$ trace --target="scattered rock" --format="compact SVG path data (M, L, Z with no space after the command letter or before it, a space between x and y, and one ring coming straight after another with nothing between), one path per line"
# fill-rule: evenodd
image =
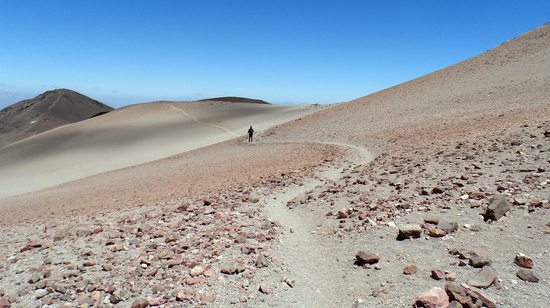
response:
M444 231L448 234L454 233L454 232L458 231L459 226L457 222L453 222L443 221L438 225L438 228Z
M486 256L474 255L469 258L469 264L473 267L478 268L482 268L486 266L491 265L492 261L489 257Z
M149 306L150 304L148 300L144 299L139 299L137 300L136 300L132 303L131 308L145 308Z
M436 280L440 280L445 278L445 274L441 271L437 269L432 269L431 273L431 277Z
M377 254L371 252L359 251L356 255L356 262L355 262L357 265L372 264L378 263L380 258Z
M9 308L11 304L10 305L10 301L7 298L1 297L0 298L0 308Z
M190 271L190 275L193 277L201 275L204 273L205 269L202 265L195 265Z
M456 273L452 272L448 271L450 272L445 272L445 280L448 281L454 281L458 279L458 275Z
M271 293L271 289L266 285L265 284L261 284L259 287L259 291L264 294L268 294Z
M433 187L431 193L434 194L442 194L444 192L442 188L438 187Z
M470 292L468 293L470 294L474 294L475 298L481 301L482 305L488 308L496 308L497 306L495 300L494 300L485 293L482 291L472 286L470 286L466 284L462 284L460 285Z
M422 232L422 227L421 229L420 225L414 224L408 224L400 226L399 231L397 238L397 240L401 240L413 238L418 238L420 237Z
M517 271L516 275L521 279L528 282L538 283L540 280L539 276L532 270L530 269L525 268L521 268Z
M290 288L294 288L295 284L295 280L291 279L286 279L285 282Z
M431 308L447 308L449 305L449 298L446 292L442 288L434 287L429 291L417 297L414 307Z
M417 266L414 264L410 264L412 265L406 266L403 270L403 274L408 275L412 275L416 273L417 271Z
M491 220L496 221L502 217L508 212L511 207L510 203L508 201L506 196L502 195L496 195L490 202L483 216L485 221Z
M447 232L439 228L430 228L427 230L427 234L432 237L443 237L448 234L447 233Z
M429 217L425 217L424 220L425 223L436 225L439 224L439 218L438 218L434 216L427 216Z
M474 274L468 279L467 283L472 286L482 288L487 288L493 284L496 278L497 277L496 272L491 266L486 266L479 272Z
M533 262L532 258L528 256L521 253L518 253L516 256L514 261L517 266L518 264L518 266L531 269L533 266Z

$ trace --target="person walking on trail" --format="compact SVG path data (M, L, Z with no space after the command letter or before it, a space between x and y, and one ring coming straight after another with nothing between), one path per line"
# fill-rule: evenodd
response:
M254 131L251 125L250 128L248 130L248 142L252 142L253 141L253 137Z

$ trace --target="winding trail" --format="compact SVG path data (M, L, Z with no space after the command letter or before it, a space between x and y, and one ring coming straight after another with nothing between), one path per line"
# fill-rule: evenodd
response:
M242 136L225 127L219 125L213 124L199 120L182 109L175 106L171 104L166 104L164 105L168 106L173 109L180 113L189 118L196 123L202 125L221 130L233 136L234 137L238 137Z
M62 91L61 89L59 95L57 98L52 104L48 107L47 112L50 113L52 109L53 109L60 100L64 93L63 89Z
M283 260L283 266L288 269L290 278L295 279L297 284L291 291L280 293L270 305L277 307L337 307L343 305L343 294L348 292L351 284L345 280L348 263L339 261L341 253L325 243L327 239L317 232L319 227L326 221L323 210L303 206L292 209L287 208L287 202L297 197L304 196L313 190L320 189L334 181L341 180L344 167L333 166L319 173L315 178L306 180L302 185L291 187L278 194L270 196L265 205L264 212L269 218L278 222L282 225L285 234L273 249L273 253ZM367 149L354 145L341 143L322 143L348 148L356 154L349 157L352 164L357 165L365 164L371 161L374 157Z

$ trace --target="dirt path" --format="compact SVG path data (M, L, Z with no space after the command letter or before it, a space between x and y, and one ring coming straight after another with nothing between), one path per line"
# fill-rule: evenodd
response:
M234 137L239 137L240 135L223 126L218 125L209 123L199 120L182 109L177 107L170 104L166 104L166 105L175 110L179 112L185 116L188 117L198 124L225 131L227 133L233 136Z
M61 98L63 95L65 93L61 90L58 97L57 97L56 101L49 106L47 112L50 113L53 108L54 108Z
M294 209L288 209L287 202L297 197L304 196L313 190L320 189L330 183L341 179L344 167L340 166L335 166L321 172L316 178L307 180L303 185L291 187L267 200L264 209L265 214L282 225L285 233L280 242L274 249L274 254L283 259L283 264L288 270L289 278L295 280L296 284L292 292L285 292L278 295L275 301L269 303L273 306L316 307L334 307L342 304L343 295L349 290L351 284L346 281L347 262L340 262L341 254L330 245L326 245L327 238L318 232L325 219L323 210L304 207L298 207ZM354 150L354 155L348 158L352 165L368 163L373 157L366 149L353 145L338 143L329 143Z

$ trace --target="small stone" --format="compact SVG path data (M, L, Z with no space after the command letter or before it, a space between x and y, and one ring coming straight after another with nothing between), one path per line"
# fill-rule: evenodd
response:
M34 273L34 275L33 273L29 279L28 278L28 283L30 284L34 284L41 280L42 278L38 273Z
M438 218L434 216L427 216L429 217L425 217L424 220L425 223L436 225L439 223L439 218Z
M349 214L348 216L347 209L341 209L343 210L339 210L337 214L337 218L340 219L344 219L348 218Z
M508 212L510 210L511 206L507 199L505 195L497 195L491 200L483 216L485 221L489 220L496 221L503 217L507 211Z
M415 307L432 308L444 308L448 307L449 303L449 298L445 291L441 288L435 287L428 292L418 296L415 302Z
M496 302L484 292L472 286L470 286L466 284L461 284L464 288L470 292L470 294L473 294L477 300L481 301L481 302L485 307L490 308L497 308Z
M132 303L131 308L145 308L149 306L150 304L148 300L144 299L137 299Z
M356 264L362 266L360 265L367 264L374 264L379 262L380 257L376 254L371 252L359 251L356 255Z
M266 285L265 284L261 284L259 288L259 291L264 294L268 294L271 293L271 289Z
M403 270L403 274L408 275L412 275L416 273L417 271L417 266L414 264L410 264L412 265L406 266Z
M467 289L460 285L455 283L447 283L445 286L445 290L448 295L450 300L458 302L461 306L470 307L478 307L481 305L475 305L478 301L476 297L471 295L467 290Z
M438 228L444 231L448 234L454 233L454 232L458 231L459 227L458 223L457 222L453 222L443 221L438 225Z
M94 300L87 295L85 294L81 294L73 301L75 301L80 305L86 305L90 306L94 305Z
M190 275L193 277L201 275L204 273L205 269L202 265L195 265L190 271Z
M294 288L295 284L295 280L291 279L286 279L285 282L290 288Z
M492 261L491 259L485 256L474 255L469 258L469 264L473 267L477 268L481 268L488 265L491 265Z
M0 297L0 308L9 308L10 306L11 305L9 300L8 299L4 297Z
M444 192L442 188L438 187L433 187L431 193L434 194L442 194Z
M533 266L533 262L532 258L528 256L521 253L518 253L516 256L514 261L517 266L518 264L518 266L531 269Z
M480 272L476 273L469 278L467 282L470 285L476 287L483 288L487 288L493 284L497 277L496 272L491 266L485 266Z
M420 225L414 224L407 224L399 227L399 232L397 238L397 240L401 240L413 238L418 238L420 237L422 232L422 227L421 229Z
M456 273L452 272L448 271L450 272L445 272L445 280L448 281L456 281L458 279L458 275Z
M428 235L432 237L443 237L448 234L444 230L437 228L429 228L427 232Z
M35 298L39 299L47 295L48 293L48 291L44 289L39 289L37 290L36 290L34 294Z
M432 269L431 273L431 277L436 280L440 280L445 278L445 274L441 271L437 269Z
M517 272L516 275L521 279L528 282L537 283L541 280L540 279L539 277L533 270L524 268L520 268Z
M189 278L185 280L185 283L188 285L192 285L201 283L205 283L208 282L208 278L204 277L192 277L194 278Z
M270 263L268 259L262 254L260 254L256 259L255 263L256 267L260 268L267 267L271 264Z

